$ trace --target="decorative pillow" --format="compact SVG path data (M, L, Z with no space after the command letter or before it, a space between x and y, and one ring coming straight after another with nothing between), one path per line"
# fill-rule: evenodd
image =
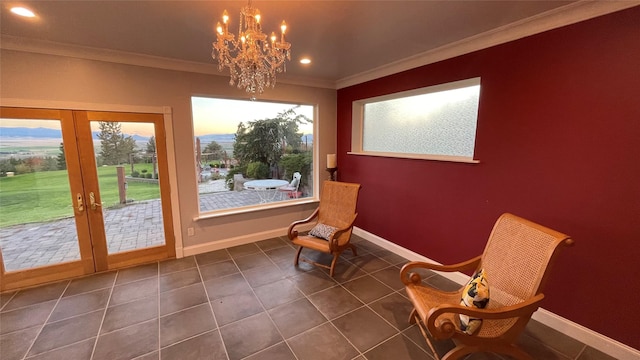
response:
M463 290L460 304L464 306L478 308L482 309L486 307L489 301L489 288L484 269L481 269L474 274ZM460 326L462 331L470 335L472 335L480 326L482 322L482 319L467 316L460 314Z
M327 225L320 223L318 223L309 233L309 235L328 240L331 235L337 228L332 226Z

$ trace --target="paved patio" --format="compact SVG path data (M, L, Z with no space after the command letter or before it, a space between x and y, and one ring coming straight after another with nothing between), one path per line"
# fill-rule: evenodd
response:
M13 271L80 259L77 236L74 219L70 217L54 221L16 225L0 229L0 244L6 271ZM108 249L109 253L113 253L164 244L160 200L151 200L131 203L119 208L106 209L104 213ZM200 185L200 212L260 204L260 199L256 191L228 191L224 186L224 180L218 180ZM274 201L281 201L277 195Z

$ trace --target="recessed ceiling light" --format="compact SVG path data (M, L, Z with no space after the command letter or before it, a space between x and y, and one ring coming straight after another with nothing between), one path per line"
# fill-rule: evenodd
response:
M26 8L22 7L13 7L12 9L11 7L11 12L17 15L25 17L35 17L35 14L30 10Z
M301 60L300 58L300 63L303 64L310 64L311 62L312 61L308 58L302 58Z

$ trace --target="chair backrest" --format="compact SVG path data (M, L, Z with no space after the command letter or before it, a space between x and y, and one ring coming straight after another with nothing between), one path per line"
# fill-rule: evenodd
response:
M291 187L295 187L296 192L297 191L299 187L301 179L302 176L300 172L294 172L292 180L290 184Z
M569 236L508 213L502 215L496 222L491 233L483 254L480 267L484 268L490 292L490 299L486 309L498 308L517 304L542 292L543 287L550 265L560 245L572 245L573 241ZM477 335L483 337L503 336L508 330L512 334L518 334L518 328L523 328L528 320L528 317L499 320L485 320L480 331Z
M347 226L355 220L358 195L361 185L359 184L331 181L324 181L319 206L318 222L328 225L340 228ZM338 239L338 243L342 245L349 241L351 234L351 229L341 235Z
M489 284L491 296L490 306L493 302L496 306L506 306L521 302L532 297L541 292L549 265L554 256L559 245L564 243L569 244L573 242L569 236L511 214L503 214L495 224L483 253L481 265L485 270Z

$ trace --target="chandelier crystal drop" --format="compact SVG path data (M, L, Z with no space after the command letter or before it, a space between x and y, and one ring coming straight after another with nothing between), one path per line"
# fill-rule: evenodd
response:
M212 57L218 61L218 68L221 72L225 67L229 68L230 76L229 84L245 90L255 100L255 95L263 93L265 87L274 87L276 82L276 73L286 72L286 60L291 60L290 53L291 44L285 41L285 35L287 28L287 24L283 21L281 25L281 33L279 39L273 31L269 38L262 32L260 11L251 5L253 1L249 0L248 5L241 8L237 37L229 32L229 15L225 9L222 17L223 23L218 22L216 27L217 39L213 44Z

